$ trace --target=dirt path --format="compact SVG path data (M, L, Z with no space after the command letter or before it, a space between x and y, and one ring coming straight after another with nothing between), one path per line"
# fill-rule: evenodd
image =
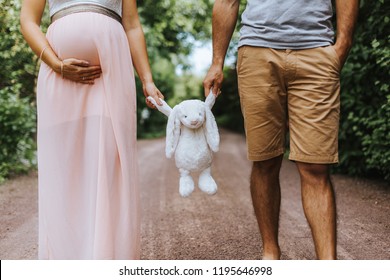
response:
M143 214L142 233L142 259L259 259L261 255L260 237L252 208L248 185L249 181L250 164L246 159L244 138L239 135L222 132L220 152L216 154L213 165L213 174L219 186L218 194L209 196L196 189L189 198L181 198L178 192L178 173L173 161L166 159L164 155L164 139L139 141ZM390 187L383 183L337 175L332 177L336 187L338 214L338 255L340 259L390 259ZM0 187L0 259L37 259L37 182L36 173L9 181ZM300 198L299 180L295 165L286 160L282 167L281 179L282 191L282 202L280 226L280 241L283 259L314 259L315 255L310 232L303 213Z

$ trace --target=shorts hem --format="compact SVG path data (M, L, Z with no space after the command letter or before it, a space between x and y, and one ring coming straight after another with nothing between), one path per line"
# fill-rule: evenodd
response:
M338 154L331 156L321 156L301 155L295 155L290 153L289 158L289 160L294 161L307 163L320 164L337 164L338 162Z
M285 151L283 150L285 149L280 149L272 152L260 154L249 154L248 152L248 157L247 155L248 160L253 161L263 161L274 158L278 156L283 155Z

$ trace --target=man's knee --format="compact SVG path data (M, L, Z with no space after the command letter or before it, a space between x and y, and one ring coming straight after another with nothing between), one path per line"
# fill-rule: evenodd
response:
M253 164L253 172L255 172L262 175L272 175L279 174L283 157L284 156L279 156L267 160L261 161L254 161Z
M318 183L328 183L330 179L329 176L329 165L327 164L316 164L297 162L297 165L301 179L301 180L305 182L306 181L312 182L314 181Z

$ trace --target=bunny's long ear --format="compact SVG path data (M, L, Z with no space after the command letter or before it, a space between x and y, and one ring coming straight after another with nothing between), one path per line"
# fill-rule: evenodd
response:
M206 119L204 127L205 129L206 139L210 148L213 152L217 152L219 149L219 145L220 139L217 125L214 117L212 113L210 108L206 105L205 104Z
M162 113L168 117L169 117L170 113L171 113L172 109L164 100L160 98L160 102L161 101L163 105L158 105L154 99L150 96L148 96L147 99L154 105L155 105L158 110Z
M213 93L211 89L210 92L205 101L205 103L208 107L209 108L211 109L213 106L216 100L216 96Z
M177 146L180 134L180 129L181 125L178 114L179 106L180 105L176 105L172 110L169 116L166 131L166 156L167 158L171 158L174 153Z

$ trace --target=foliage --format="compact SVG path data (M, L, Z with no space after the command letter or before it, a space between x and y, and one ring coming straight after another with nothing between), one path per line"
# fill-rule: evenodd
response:
M33 97L34 89L34 85L36 74L36 59L24 40L19 30L20 0L0 0L0 62L2 67L0 67L0 89L17 84L20 84L20 94L23 96Z
M160 136L164 134L166 122L166 118L160 114L157 110L153 110L147 107L145 103L145 98L142 89L142 84L139 79L136 80L137 92L137 106L138 128L137 134L139 138L152 138ZM167 97L174 91L175 77L175 67L171 61L157 56L152 59L152 71L154 80L160 91Z
M340 150L340 165L335 170L353 175L375 176L379 175L390 181L390 99L389 88L390 66L390 36L388 30L390 19L384 1L362 1L355 39L355 43L341 76L341 114L339 142Z
M148 53L152 68L154 82L164 95L166 100L173 98L177 89L177 83L182 84L182 81L176 77L176 68L180 66L184 70L188 67L186 58L191 51L194 39L202 39L210 36L211 28L211 24L209 24L211 17L212 2L208 0L189 0L185 1L175 0L143 0L138 2L139 11L146 40L148 49ZM146 107L145 100L142 89L142 85L137 79L137 103L139 124L137 133L139 138L146 138L159 136L164 134L166 122L166 118L156 111ZM187 85L186 92L190 90Z
M35 165L35 144L34 140L35 130L35 106L33 102L36 71L36 59L33 54L25 43L23 38L19 31L19 21L20 1L16 0L0 0L0 66L0 108L0 182L11 175L26 171Z
M194 37L197 39L209 38L211 30L211 25L207 24L210 20L211 16L212 2L208 0L152 0L142 0L138 2L139 11L147 42L149 54L153 56L156 54L166 58L171 59L172 55L181 55L185 56L189 54L192 46L189 38Z
M224 70L224 74L225 78L223 82L221 90L222 94L218 97L218 101L214 105L213 111L219 125L233 131L244 133L244 123L242 115L241 110L238 92L237 75L235 67L231 68L227 67Z
M35 159L35 142L33 137L36 125L35 112L34 108L30 103L27 98L20 97L19 92L21 88L21 84L17 84L10 87L6 87L0 90L1 101L0 106L0 182L9 176L21 173L27 171L36 164Z
M170 100L173 106L179 103L184 100L193 99L199 99L204 100L203 87L199 87L199 85L202 84L202 78L194 76L192 73L183 72L180 76L176 78L175 95L171 100Z

